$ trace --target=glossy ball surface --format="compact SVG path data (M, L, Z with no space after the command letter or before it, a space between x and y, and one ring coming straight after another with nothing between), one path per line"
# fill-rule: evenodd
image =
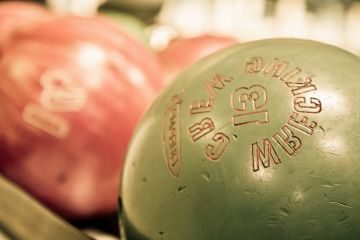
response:
M125 150L135 125L156 94L163 86L161 66L156 57L112 23L102 18L86 18L66 16L57 17L42 23L31 29L14 34L4 50L0 62L0 172L27 190L50 207L65 216L78 218L115 211L120 169Z
M120 219L128 240L156 240L161 239L184 240L234 240L325 239L330 240L349 239L356 240L360 235L360 163L358 158L360 151L360 117L359 113L360 89L360 57L335 47L311 41L283 39L274 39L246 43L225 49L196 64L180 75L154 103L142 120L132 140L125 163L122 177Z

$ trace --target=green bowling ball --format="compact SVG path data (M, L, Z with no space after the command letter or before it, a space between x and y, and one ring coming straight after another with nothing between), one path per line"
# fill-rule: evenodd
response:
M339 48L312 41L285 39L271 39L240 44L221 51L197 63L181 74L155 101L138 126L129 148L123 172L119 199L120 207L120 224L127 240L284 240L354 240L360 238L360 97L360 58Z

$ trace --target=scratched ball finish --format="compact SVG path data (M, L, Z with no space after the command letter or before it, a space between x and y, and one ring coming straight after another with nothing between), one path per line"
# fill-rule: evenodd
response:
M126 147L136 123L163 84L161 66L156 57L121 31L118 26L102 18L85 18L68 16L55 18L42 23L31 29L13 34L1 57L0 64L0 172L24 188L50 207L65 216L77 218L116 211L120 167Z
M286 239L333 239L358 239L360 235L360 160L360 117L359 113L360 89L360 58L335 47L311 41L283 39L276 39L252 42L228 48L196 64L179 76L155 102L144 117L134 136L125 162L120 195L121 211L120 216L121 224L129 240L147 239L197 240L240 239L246 240L263 239L273 240Z

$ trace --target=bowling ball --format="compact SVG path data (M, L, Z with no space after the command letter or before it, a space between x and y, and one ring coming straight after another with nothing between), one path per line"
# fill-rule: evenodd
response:
M130 145L123 171L119 202L121 226L129 240L182 239L194 240L315 239L357 239L360 235L360 163L357 156L360 152L360 119L358 103L360 99L360 58L339 48L312 41L289 39L272 39L252 42L227 48L195 64L176 79L154 102L140 123Z
M155 56L119 29L117 25L102 18L65 17L56 17L44 22L29 30L13 34L0 59L0 172L31 193L51 208L66 217L79 218L116 211L116 203L120 169L125 149L136 123L156 94L163 86L161 65Z
M35 3L16 1L5 1L0 3L0 48L2 48L5 43L10 35L11 35L13 31L19 31L19 29L29 28L38 22L46 19L50 17L50 14L40 5Z
M161 62L163 63L167 78L171 79L186 68L190 66L197 61L225 47L236 43L237 42L234 38L220 36L210 35L203 35L198 37L188 38L180 38L172 40L167 47L167 48L159 52L158 56L159 56Z

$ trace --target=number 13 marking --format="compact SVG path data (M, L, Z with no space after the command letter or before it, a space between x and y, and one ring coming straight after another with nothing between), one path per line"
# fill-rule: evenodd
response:
M246 124L253 123L259 124L268 123L269 121L268 111L263 108L267 102L267 94L266 90L263 86L259 85L254 85L250 87L242 87L237 89L232 93L231 98L231 102L233 109L237 112L232 118L233 127L234 126L242 125Z

